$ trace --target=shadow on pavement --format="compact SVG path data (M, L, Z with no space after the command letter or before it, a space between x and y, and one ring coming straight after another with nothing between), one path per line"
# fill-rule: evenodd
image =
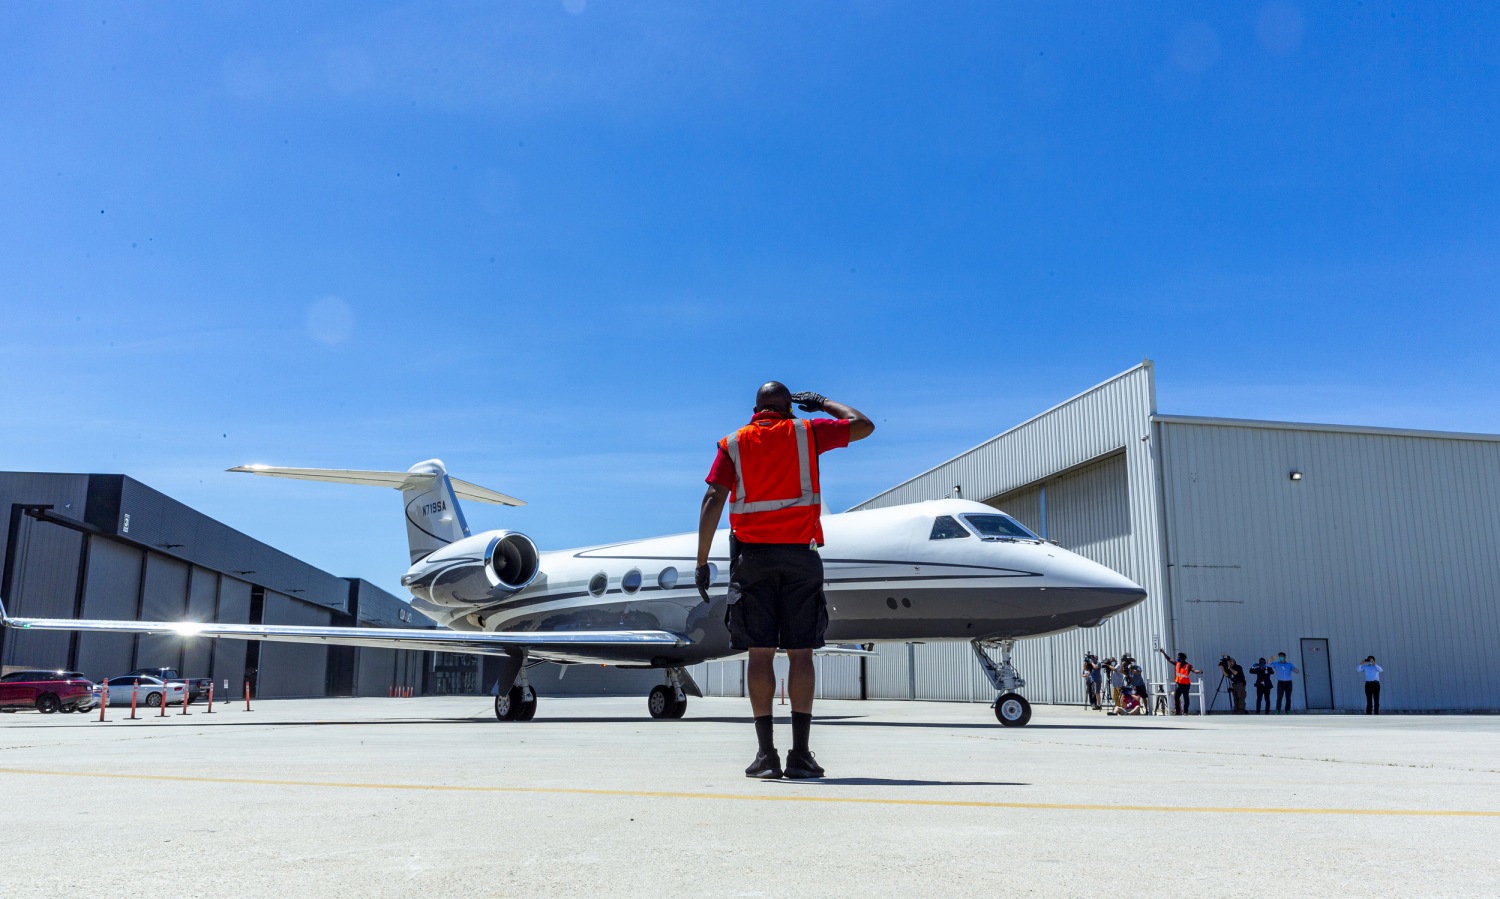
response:
M803 780L787 779L768 782L789 785L807 784L814 785L872 786L954 786L974 787L985 786L1030 786L1030 783L1008 782L934 781L930 780L898 779L858 777L828 778Z

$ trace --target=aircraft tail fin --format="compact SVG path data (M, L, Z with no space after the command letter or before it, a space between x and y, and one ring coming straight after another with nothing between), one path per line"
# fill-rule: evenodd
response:
M475 501L508 506L524 506L523 501L471 483L450 478L441 460L434 459L418 463L405 472L332 469L289 468L260 465L236 466L228 471L291 479L391 487L403 493L410 554L413 563L437 549L469 536L470 532L458 501L460 497Z

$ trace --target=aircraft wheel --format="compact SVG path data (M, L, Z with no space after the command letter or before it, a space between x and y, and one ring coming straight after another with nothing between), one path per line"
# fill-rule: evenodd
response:
M538 705L538 698L534 690L532 690L530 700L522 702L518 705L516 716L514 720L523 721L531 721L535 716Z
M495 718L501 720L531 720L537 713L537 703L533 695L530 703L520 697L520 687L511 687L507 691L495 697ZM528 704L531 709L531 714L526 714L526 708Z
M1025 698L1015 693L1006 693L997 698L994 708L996 717L1002 725L1013 727L1022 726L1029 722L1031 715L1031 706Z
M653 719L668 719L680 717L685 708L685 703L678 703L675 698L674 691L665 685L658 685L653 688L648 697L648 712Z
M686 698L674 702L672 711L669 716L671 719L683 719L688 704Z

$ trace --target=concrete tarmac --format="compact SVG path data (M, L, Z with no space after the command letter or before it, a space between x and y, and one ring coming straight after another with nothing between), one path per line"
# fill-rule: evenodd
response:
M683 721L650 721L641 698L543 698L534 722L497 723L488 698L334 699L262 702L125 722L128 709L89 715L0 715L0 785L7 836L0 876L2 897L489 896L928 896L981 895L1330 896L1500 896L1500 716L1244 716L1115 718L1075 708L1037 706L1030 726L1002 729L983 704L820 701L813 746L830 777L820 782L756 782L742 777L755 747L745 699L693 699ZM778 744L790 746L790 726L779 706Z

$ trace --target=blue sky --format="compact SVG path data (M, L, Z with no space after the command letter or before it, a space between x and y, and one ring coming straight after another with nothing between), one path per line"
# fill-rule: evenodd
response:
M438 455L457 476L529 499L526 509L468 508L471 526L520 528L548 548L692 529L714 440L745 419L755 385L772 377L855 404L878 421L874 438L826 460L825 491L836 508L857 502L1149 356L1156 361L1163 412L1499 432L1500 22L1487 4L1099 3L564 3L5 4L0 13L0 352L6 381L0 469L124 472L317 565L394 587L405 556L397 494L374 489L266 481L221 472L239 462L395 469Z

